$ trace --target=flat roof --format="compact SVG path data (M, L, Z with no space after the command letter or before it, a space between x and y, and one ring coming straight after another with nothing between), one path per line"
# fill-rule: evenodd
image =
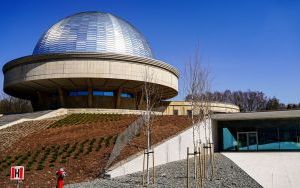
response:
M274 119L293 118L300 118L300 110L288 110L284 111L277 111L259 112L240 113L216 114L215 113L212 117L213 120L221 121L240 120L245 120L264 119Z

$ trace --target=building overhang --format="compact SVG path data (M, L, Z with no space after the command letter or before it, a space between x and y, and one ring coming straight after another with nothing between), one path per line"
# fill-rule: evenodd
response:
M5 64L2 69L3 73L5 73L9 70L15 67L25 63L27 64L44 61L56 61L68 59L68 60L73 59L87 59L110 60L110 59L126 61L130 62L134 62L157 67L167 70L171 72L179 78L179 71L174 67L162 61L157 60L149 58L120 54L112 53L85 53L87 52L81 53L77 52L75 53L68 53L48 54L32 55L26 56L12 60Z
M255 120L272 119L276 119L295 118L300 118L300 110L287 110L285 111L277 111L259 112L240 113L222 114L215 114L212 116L212 120L221 121L226 121L245 120Z
M4 65L3 69L4 77L4 91L9 94L21 98L26 98L36 91L51 92L56 91L60 88L70 90L84 89L88 87L103 90L115 90L121 87L129 92L139 92L145 80L146 70L153 76L153 80L146 81L158 86L162 93L162 99L172 98L178 94L178 83L179 73L175 67L163 62L149 58L111 53L66 53L62 54L51 54L27 56L11 61Z

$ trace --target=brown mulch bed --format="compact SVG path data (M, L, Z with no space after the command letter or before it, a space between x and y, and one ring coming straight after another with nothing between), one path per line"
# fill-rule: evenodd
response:
M71 145L77 142L81 142L85 140L96 138L98 143L98 138L112 136L123 132L133 121L137 119L137 116L124 116L118 121L99 122L67 126L43 130L39 132L34 133L23 138L18 143L14 144L11 148L0 154L0 161L9 155L13 157L25 153L29 151L33 152L42 148L46 147L69 144ZM105 167L110 154L113 148L113 144L106 147L104 145L99 151L95 151L95 149L86 155L82 154L77 158L69 157L65 163L60 163L58 159L55 163L53 167L49 167L49 157L46 161L43 170L36 170L36 166L29 171L25 171L25 178L24 185L30 185L30 187L54 187L56 182L55 172L61 167L64 167L68 174L65 180L65 184L79 182L94 179L99 176L101 169ZM185 116L157 116L152 126L152 144L158 143L174 135L190 126L190 120ZM122 150L121 154L114 163L124 159L144 149L146 144L146 138L143 130L131 143ZM10 181L7 175L9 168L4 169L0 169L0 187L7 187L15 185L15 182ZM86 152L87 147L83 148ZM25 169L27 163L25 162Z

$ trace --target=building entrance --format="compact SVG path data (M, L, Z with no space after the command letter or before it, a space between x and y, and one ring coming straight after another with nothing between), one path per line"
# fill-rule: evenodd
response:
M239 151L257 151L258 149L258 136L257 132L237 132L237 147Z

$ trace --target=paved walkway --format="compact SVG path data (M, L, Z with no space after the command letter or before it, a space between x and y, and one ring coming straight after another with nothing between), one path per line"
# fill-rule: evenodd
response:
M292 188L296 188L300 187L300 152L262 152L258 153L257 152L253 153L222 153L234 162L254 179L264 187L267 188L285 188L287 187Z
M29 113L13 114L9 115L4 115L1 117L0 118L0 126L19 120L23 118L28 118L33 119L39 117L48 113L52 111L50 110L44 110L46 111L42 111Z

